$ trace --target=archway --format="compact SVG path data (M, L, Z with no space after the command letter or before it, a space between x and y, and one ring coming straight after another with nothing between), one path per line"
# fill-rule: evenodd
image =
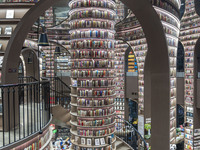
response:
M45 1L47 0L41 0L32 7L24 16L18 24L13 33L11 38L10 39L4 56L4 60L2 68L2 84L16 83L17 81L17 72L18 68L16 62L20 61L19 60L19 57L22 47L24 41L31 27L41 14L51 6L61 0L51 0ZM8 70L17 70L15 71L10 71Z
M146 68L145 73L146 77L148 73L148 77L151 81L151 85L149 87L151 91L151 104L152 116L152 149L157 150L164 149L169 150L169 61L167 45L165 36L161 22L157 14L153 8L149 1L143 0L134 0L130 1L126 0L121 1L130 8L137 17L143 29L146 36L147 41L149 50L147 56L147 60L145 63ZM26 36L29 30L32 25L43 12L51 6L58 1L52 0L42 0L32 7L17 26L8 44L4 59L3 68L2 72L4 73L2 80L3 83L14 83L17 79L16 72L8 72L8 70L13 68L17 68L16 63L18 60L23 43Z
M148 1L129 1L121 0L131 9L138 19L144 31L146 37L149 50L147 56L145 63L145 83L148 83L148 80L150 80L151 84L146 85L149 89L151 93L150 100L151 98L151 110L154 110L151 112L152 118L151 116L152 128L152 138L151 136L152 141L151 146L152 144L152 149L157 150L164 149L168 150L169 148L169 90L169 60L167 46L165 37L163 29L160 21L157 14Z
M38 57L36 53L33 49L29 48L25 48L21 50L23 51L21 52L23 57L24 57L26 69L25 72L26 70L26 75L30 77L33 77L38 80Z

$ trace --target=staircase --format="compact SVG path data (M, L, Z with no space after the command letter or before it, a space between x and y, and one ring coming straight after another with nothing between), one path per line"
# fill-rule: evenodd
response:
M55 105L57 106L52 106L52 114L53 116L52 123L63 127L68 127L69 129L70 125L70 120L71 118L70 111L67 110L60 105Z
M116 143L115 141L116 149L117 150L135 150L133 148L124 141L118 137L116 137Z

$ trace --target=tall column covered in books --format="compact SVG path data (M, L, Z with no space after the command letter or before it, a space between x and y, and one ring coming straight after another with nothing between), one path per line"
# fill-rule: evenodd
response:
M69 64L71 68L71 133L72 149L83 150L108 150L115 149L115 138L114 134L115 130L115 121L114 117L115 113L115 101L114 103L115 95L115 81L114 77L115 73L114 66L114 49L115 43L114 36L115 32L114 29L115 21L114 23L115 13L114 9L116 4L111 0L72 0L69 4L71 9L70 14L70 20L71 54L71 60Z

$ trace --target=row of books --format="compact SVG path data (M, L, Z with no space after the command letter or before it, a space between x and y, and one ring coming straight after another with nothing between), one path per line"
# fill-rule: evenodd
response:
M114 9L115 7L114 3L111 1L103 1L97 0L93 1L89 0L85 0L81 1L75 1L69 5L71 9L79 8L80 7L101 7L105 8Z
M176 31L173 29L166 26L163 26L163 28L165 32L166 33L174 36L177 37L179 36L177 31Z
M99 68L105 68L103 67L109 68L113 68L114 66L114 61L112 60L93 60L83 61L79 60L78 62L76 61L72 61L68 63L69 65L69 67L74 68L78 68L76 67L81 68L81 67L84 68L94 68L92 67Z
M114 56L114 52L112 50L108 51L104 50L85 50L79 51L81 50L77 50L75 51L71 51L71 58L113 58Z
M188 41L185 43L182 44L185 46L191 46L196 45L196 40L192 41Z
M180 38L184 38L181 36L188 36L186 35L196 34L200 33L200 28L197 28L193 29L187 30L183 32L180 32Z
M108 89L104 90L78 90L79 96L83 97L87 97L87 96L92 97L95 96L93 97L107 96L115 94L115 90L111 89L106 90Z
M107 86L111 86L115 85L115 81L113 80L86 80L84 81L82 80L78 82L78 87L80 84L80 87L96 87Z
M73 11L70 15L70 20L87 18L95 18L108 19L112 20L116 19L113 17L115 17L115 13L114 11L106 10L108 9L102 10L95 9L91 10L92 9L88 10L78 10L77 8L77 11Z
M114 108L112 107L108 108L101 109L91 110L87 109L89 110L78 110L78 115L81 116L86 116L90 117L95 116L105 116L113 113L114 112Z
M77 146L72 147L76 150L112 150L111 147L112 149L112 145L111 145L114 140L114 135L112 134L111 136L99 138L87 138L75 136L75 137L74 141L77 142L82 145L88 145L88 147L91 146L96 145L94 146L99 146L99 147L97 148L80 148ZM111 146L104 147L100 147L101 146L99 145L105 145L106 143L110 145Z
M0 36L2 34L7 35L11 35L13 30L14 29L10 26L6 26L5 28L1 27L0 28Z
M93 40L95 39L90 40L92 39L86 40L81 39L77 41L71 41L71 48L74 49L90 49L94 48L99 49L110 49L114 48L115 42L112 40L113 41L109 40L111 41L103 40Z
M113 123L115 119L113 118L115 117L111 117L109 118L102 119L88 120L81 120L81 117L78 121L78 125L83 126L103 126Z
M97 100L93 99L95 100L85 99L78 99L78 103L77 101L78 105L83 106L104 106L113 104L114 100L113 98L106 98L108 99L103 99Z
M75 31L70 34L70 39L74 39L85 38L103 38L101 39L105 38L112 39L116 36L114 36L114 32L108 31L97 30L93 29L95 30L90 29L92 30L82 31Z
M176 117L176 109L171 109L170 112L170 118Z
M167 37L167 39L168 45L177 47L178 45L178 40L176 39L177 40Z
M194 40L199 38L199 34L195 34L195 35L188 36L190 35L182 37L181 38L180 37L181 41Z
M173 9L175 8L171 6L172 5L167 2L168 1L156 0L151 0L149 1L153 4L151 5L154 5L161 8L166 10L170 12L179 18L179 13L177 11L179 10L177 6L177 10Z
M176 119L174 119L170 121L170 128L176 127Z
M191 69L187 69L186 67L185 72L187 74L193 74L194 72L195 71Z
M185 64L185 68L193 68L194 64L195 63L189 63L191 62Z
M39 138L33 143L27 147L23 149L26 150L30 150L31 149L32 150L39 149L46 143L49 138L50 134L50 131L47 131L47 133L45 133L45 135Z
M160 20L162 20L169 23L170 24L171 24L179 28L178 23L174 18L170 17L170 16L160 12L158 14L160 18Z
M79 129L77 130L78 134L78 135L85 136L103 136L113 133L115 131L115 127L109 127L111 128L101 130L97 129L98 130L83 130Z
M127 32L122 32L118 33L118 36L123 37L131 36L137 34L144 32L143 31L143 29L141 28L137 29L135 29L131 31Z
M114 23L113 21L105 20L96 20L89 19L85 20L72 20L70 23L70 25L71 29L75 29L86 28L96 28L109 29L114 30Z
M73 70L71 74L73 78L74 77L114 77L115 73L115 71L113 70Z

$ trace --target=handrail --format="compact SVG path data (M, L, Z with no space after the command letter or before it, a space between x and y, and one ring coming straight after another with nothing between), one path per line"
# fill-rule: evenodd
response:
M30 78L36 81L38 81L35 77L31 76L22 76L17 78L21 79L19 78L26 78L24 79L29 78Z
M63 84L71 91L71 88L64 82L58 77L54 77L57 79Z
M71 91L71 88L64 82L58 77L57 76L55 77L42 77L41 79L47 80L52 79L52 78L57 79L63 84Z
M131 127L140 137L140 139L144 142L145 148L144 146L145 150L147 150L147 144L145 140L136 128L130 123L124 119L120 117L117 115L114 116L118 119L120 119L126 123L130 126L131 126Z
M34 84L38 84L39 83L39 81L34 81L36 82L24 83L20 83L12 84L8 84L0 85L0 88L11 87L18 86L22 86ZM40 81L40 84L41 83L48 83L48 81Z

